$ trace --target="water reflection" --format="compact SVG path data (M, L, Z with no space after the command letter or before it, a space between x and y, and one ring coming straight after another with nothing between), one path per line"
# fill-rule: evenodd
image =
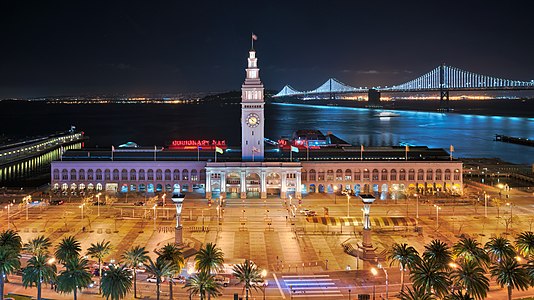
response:
M61 149L58 148L36 157L30 158L8 165L3 165L0 169L0 186L21 186L30 185L37 181L41 184L45 183L49 181L50 173L50 165L51 161L59 159ZM64 146L64 150L75 149L81 149L83 143L78 143Z

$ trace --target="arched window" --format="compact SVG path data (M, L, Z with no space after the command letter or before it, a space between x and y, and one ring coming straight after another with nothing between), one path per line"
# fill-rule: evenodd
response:
M352 171L350 169L346 169L345 172L345 178L344 176L345 181L352 181Z
M157 169L156 172L156 180L158 180L159 181L163 179L163 173L161 169Z
M309 174L309 180L312 181L316 181L316 171L314 169L310 169Z
M206 178L206 171L205 169L201 169L200 172L200 180L201 182L205 182Z
M110 175L111 173L109 169L105 169L104 174L105 181L109 181L111 179L111 175Z
M426 180L428 181L432 181L433 179L433 170L431 169L427 169L426 176Z
M171 179L171 173L170 169L166 169L165 172L165 181L170 181Z
M119 171L118 169L114 169L112 173L113 179L114 181L118 181L119 179Z
M59 171L58 169L54 169L53 174L54 181L55 180L59 180L60 176L59 175Z
M445 172L445 180L451 180L451 173L450 169L446 169Z
M126 181L128 180L128 171L126 169L122 169L121 172L121 180Z
M84 169L80 169L78 173L79 180L85 180L86 176L85 178L85 171Z
M372 172L372 179L373 181L377 181L379 178L379 171L377 169L373 169Z
M145 171L144 169L140 169L139 171L138 178L139 176L138 180L145 180Z
M94 180L94 173L92 169L88 169L87 174L87 180L92 180L90 181Z
M460 171L459 169L455 169L454 174L454 180L456 181L460 180Z
M301 181L307 182L308 178L307 177L307 170L304 169L301 173Z
M183 169L182 172L182 180L186 181L189 180L189 171L187 169Z
M419 181L423 181L424 179L424 171L423 169L419 169L417 173L417 180Z
M337 169L336 172L335 180L338 181L343 181L343 171L341 169Z
M130 181L135 181L137 180L136 171L135 169L131 169L130 172Z
M68 180L68 171L67 169L63 169L62 172L62 180Z
M148 169L147 172L147 180L154 180L154 173L153 169Z
M318 181L324 181L325 179L325 172L323 170L319 170L318 175Z
M354 173L354 180L358 181L361 180L361 172L358 168Z
M103 177L102 175L102 171L101 169L97 169L96 172L96 180L97 180L101 181Z
M410 181L414 181L415 179L415 171L414 169L410 169L408 173L408 180Z
M397 173L396 169L392 169L390 173L390 180L392 181L396 181L397 179Z
M388 170L386 169L382 169L381 174L381 180L383 181L387 181L388 179Z
M435 179L436 181L441 180L442 180L442 171L441 169L437 169L436 172Z
M190 177L191 175L191 181L196 181L194 182L198 181L198 171L196 169L192 169L194 170L191 170Z
M180 180L180 171L178 169L174 169L176 170L173 170L173 180Z
M333 170L327 170L326 179L328 181L333 181L334 179L334 174Z
M71 169L70 174L70 180L73 181L77 180L77 174L76 169Z
M401 169L399 173L399 180L401 181L405 181L406 179L406 173L405 169Z
M363 180L369 180L370 178L370 171L368 169L364 169L363 174Z

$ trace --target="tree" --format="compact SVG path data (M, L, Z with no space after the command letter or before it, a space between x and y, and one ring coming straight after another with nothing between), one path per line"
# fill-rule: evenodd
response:
M78 256L71 257L69 255L64 264L65 270L61 271L58 277L57 276L58 285L57 287L59 292L66 293L73 293L74 297L73 299L76 300L78 290L80 291L85 288L92 282L87 259L82 258Z
M101 283L101 287L103 296L107 299L115 300L119 300L125 298L127 294L131 291L132 285L132 281L131 270L127 269L125 264L118 266L114 265L110 265L109 270L105 271L102 278Z
M473 260L471 261L464 261L460 263L458 268L454 269L451 277L453 281L455 286L459 286L465 289L469 295L473 296L477 299L485 299L489 290L489 279L485 275L485 270Z
M207 243L205 248L200 249L195 258L195 265L197 270L201 271L205 271L210 274L218 271L223 268L224 259L224 255L221 249L215 246L217 244Z
M462 291L457 291L459 292L453 292L445 297L444 299L447 300L474 300L474 298L472 297L467 293L464 294Z
M255 263L247 259L241 264L235 265L233 268L233 275L240 281L238 282L244 284L243 290L244 289L246 293L246 299L248 300L249 291L252 288L257 291L258 286L262 284L264 280L261 275L261 272Z
M425 245L425 250L422 255L424 260L431 261L439 266L440 269L445 269L449 268L449 265L452 261L452 254L450 248L446 243L436 239L430 242L429 244Z
M491 275L495 278L497 283L502 287L506 286L508 290L508 299L511 300L512 298L512 293L513 289L524 290L528 289L530 282L531 281L526 269L525 269L514 259L504 259L499 263L492 265L490 269Z
M81 250L80 242L76 240L74 236L69 236L64 238L63 238L57 246L54 254L57 260L63 264L70 260L72 260L79 257Z
M416 261L411 271L410 278L411 278L413 287L419 289L423 289L427 293L433 293L436 297L441 297L447 293L448 288L450 284L450 280L448 278L448 274L442 267L442 266L433 261L420 259Z
M134 246L122 255L122 257L125 261L125 262L129 267L133 268L133 276L134 294L134 298L137 298L136 277L137 272L137 268L140 264L144 264L148 259L148 251L145 250L145 247Z
M176 244L172 243L167 243L164 247L154 252L158 255L158 259L160 259L170 263L175 271L174 273L170 274L169 279L169 292L170 290L169 298L173 300L173 287L172 289L173 282L173 278L175 274L180 272L184 265L184 259L182 253L180 249Z
M9 248L15 251L16 252L20 252L22 249L22 240L20 236L13 230L9 229L0 233L0 248Z
M526 232L521 232L517 237L515 241L516 246L519 253L523 256L528 258L529 257L534 256L534 233L530 231L524 231Z
M221 285L215 281L215 275L209 273L205 271L201 271L187 279L185 286L190 294L196 294L200 295L201 300L205 299L206 295L210 298L211 296L216 297L221 295L220 288L221 290Z
M97 242L96 244L92 243L90 247L87 250L87 255L98 260L100 285L101 287L102 273L102 261L105 256L109 254L112 248L110 242L108 241L103 240L102 242ZM101 289L98 290L101 291Z
M16 251L9 247L0 247L0 300L4 300L4 282L6 278L7 280L7 275L12 273L16 270L20 268L20 253Z
M516 254L513 246L509 240L503 237L493 237L485 244L485 248L492 259L497 262L501 262L504 259L510 259L515 258Z
M453 253L455 257L468 261L474 260L479 264L487 267L489 263L490 259L486 251L482 248L480 243L474 239L462 236L458 242L453 245Z
M57 269L55 264L50 261L50 256L45 253L39 253L29 259L26 267L23 272L22 279L22 283L25 288L30 287L36 286L37 290L37 299L41 300L41 296L42 282L46 282L55 281L56 277Z
M163 260L156 260L155 264L151 258L148 258L148 263L145 262L146 272L150 274L156 278L156 288L157 288L156 292L157 300L161 299L160 298L160 293L161 279L164 277L174 273L175 271L171 263Z
M405 243L401 244L395 243L389 252L388 257L392 261L390 265L394 263L398 263L400 268L401 274L401 292L404 288L404 277L405 271L407 267L411 267L419 257L417 251L413 246L409 246Z
M426 292L424 288L419 287L419 288L414 287L413 289L408 287L406 290L402 290L399 295L400 300L433 300L435 299L434 295Z
M49 238L44 236L45 235L41 235L36 238L32 239L28 242L24 244L23 249L23 250L28 252L32 254L33 255L37 256L40 254L44 254L48 253L48 249L50 248L52 244Z

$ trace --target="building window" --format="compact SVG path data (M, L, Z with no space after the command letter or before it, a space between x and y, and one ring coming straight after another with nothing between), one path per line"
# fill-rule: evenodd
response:
M446 169L445 172L445 180L451 180L451 173L450 169Z
M182 174L182 180L186 181L189 180L189 173L187 169L183 169Z
M372 180L374 181L378 181L379 177L379 173L377 169L373 169L372 174Z
M352 171L350 169L346 169L345 172L345 181L352 181Z
M160 181L161 180L163 179L163 174L161 169L157 169L159 170L156 170L156 180Z
M171 171L168 169L166 169L165 172L165 179L166 181L170 181L171 179Z
M390 180L392 181L396 181L397 179L397 171L394 169L392 169L390 175Z
M103 177L102 175L102 171L101 169L97 169L96 172L96 180L97 180L101 181Z
M191 181L198 181L198 173L196 169L192 169L194 170L191 170Z
M152 169L148 169L147 174L147 180L154 180L154 171Z
M121 174L121 180L126 181L128 180L128 173L126 169L122 169Z
M456 181L460 180L460 171L459 169L455 169L454 176L454 180Z
M387 181L388 179L388 171L387 169L383 169L381 172L381 180L383 181Z
M109 169L105 169L104 175L105 181L109 181L111 177L110 176L110 171Z
M312 181L316 181L316 171L313 169L312 168L309 172L309 180Z
M176 170L173 170L173 180L180 180L180 171L178 169L174 169Z
M320 181L324 181L325 179L325 172L321 170L321 171L318 172L318 180Z
M60 176L59 175L59 171L58 169L54 169L53 174L54 181L55 180L59 180Z
M406 179L406 171L403 169L401 169L399 173L399 180L401 181L405 181Z
M436 176L435 180L437 181L438 180L442 180L442 171L443 170L439 169L435 171L437 172L436 173L435 177Z
M90 181L94 180L93 171L92 169L88 169L87 174L87 180L92 180Z
M136 171L135 169L131 169L130 172L130 181L135 181L137 180L136 175Z
M359 169L355 171L354 176L354 180L357 181L361 180L361 173Z
M119 179L119 171L116 169L114 169L113 172L113 179L114 181L118 181Z
M424 179L424 171L423 169L419 169L417 175L417 180L419 181L423 181Z
M432 169L428 169L426 175L426 180L428 181L432 181L433 179L433 171Z

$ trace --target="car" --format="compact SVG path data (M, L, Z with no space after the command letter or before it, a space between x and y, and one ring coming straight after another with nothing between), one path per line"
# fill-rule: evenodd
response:
M103 206L107 203L103 202L100 202L97 201L93 202L93 205L96 206Z
M134 205L135 206L145 206L146 205L145 202L141 201L137 201L139 202L135 202Z
M261 282L251 282L251 285L254 286L262 286L267 287L269 284L268 280L266 278L263 282L259 281Z
M226 287L229 285L230 281L231 280L227 277L222 276L220 275L216 275L214 281Z
M186 278L183 276L180 276L172 278L173 282L175 283L184 284L186 282Z
M148 277L146 280L147 282L156 283L157 281L156 277ZM166 279L162 277L160 281L160 283L164 282L165 280Z
M308 211L306 214L306 216L309 216L307 217L312 216L317 216L317 213L314 211Z
M55 199L51 201L50 200L50 205L60 205L64 204L64 201L59 199Z

